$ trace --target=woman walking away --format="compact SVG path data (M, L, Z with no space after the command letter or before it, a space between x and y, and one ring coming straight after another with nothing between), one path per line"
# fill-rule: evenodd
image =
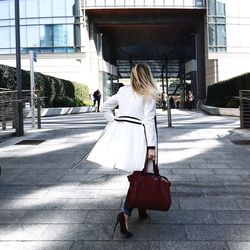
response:
M156 111L156 98L158 93L156 85L153 80L149 67L147 65L137 64L132 68L131 75L131 85L122 87L119 89L118 93L110 98L103 104L102 111L105 117L109 122L104 132L87 157L87 160L92 161L104 166L123 170L127 172L140 171L144 168L146 154L149 160L148 167L152 172L153 167L153 160L156 160L157 152L157 140L155 119ZM126 198L123 210L117 216L117 221L116 225L120 223L120 232L128 238L133 235L128 228L128 219L131 215L133 208L128 207ZM139 219L146 219L148 216L145 209L139 209ZM113 114L113 108L119 106L116 117Z

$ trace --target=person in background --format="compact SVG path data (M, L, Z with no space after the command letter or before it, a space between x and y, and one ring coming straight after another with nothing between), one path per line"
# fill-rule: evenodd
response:
M167 106L167 93L166 95L165 91L163 91L162 96L162 110L166 110Z
M188 110L192 110L193 103L194 97L191 91L188 91L186 97L187 108Z
M97 112L100 112L100 107L101 93L98 88L93 94L93 106L96 106L96 102L97 104Z
M171 109L175 108L175 102L173 96L171 96L169 100L170 107Z
M134 171L140 171L144 168L146 156L149 159L148 164L148 170L150 173L153 169L153 162L157 157L157 148L156 115L156 99L158 95L158 91L148 66L143 64L136 64L131 71L131 84L120 88L117 94L111 97L103 104L102 111L108 123L103 133L86 158L86 159L107 167L119 169L130 173ZM117 220L116 225L120 223L120 231L127 239L133 235L128 228L128 219L131 215L133 208L128 206L126 197L122 211L117 216ZM147 219L148 215L145 209L138 209L140 219ZM119 107L114 117L113 109Z

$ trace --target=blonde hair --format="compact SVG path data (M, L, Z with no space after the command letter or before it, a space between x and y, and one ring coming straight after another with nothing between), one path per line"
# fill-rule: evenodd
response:
M156 98L158 91L155 83L152 76L150 69L147 65L141 64L136 64L132 69L130 78L132 87L135 92L140 95L141 95L146 98L151 97Z

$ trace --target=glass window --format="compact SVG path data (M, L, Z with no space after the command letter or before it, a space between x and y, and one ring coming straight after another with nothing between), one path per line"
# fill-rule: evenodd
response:
M20 18L26 18L27 17L26 12L26 0L20 0L19 2Z
M8 20L1 20L0 18L0 27L3 26L10 26L10 21Z
M135 0L135 5L138 6L143 6L144 4L144 0Z
M40 31L39 26L27 26L27 47L38 47L40 44Z
M55 17L57 18L53 18L53 24L63 24L67 22L67 18L65 17Z
M10 5L8 0L1 0L0 3L0 8L1 12L0 19L9 19L10 15Z
M96 6L96 0L87 0L89 1L83 0L84 1L85 1L86 6Z
M174 6L174 0L165 0L165 5L168 6Z
M226 29L225 25L217 25L217 45L220 46L226 46Z
M101 6L101 7L105 6L105 0L97 0L99 1L95 1L95 6ZM110 5L109 1L110 2L110 0L108 1L106 1L106 5ZM112 3L113 1L112 5L115 3L113 2L115 1L111 0Z
M53 45L54 47L59 46L67 46L67 26L65 25L53 25Z
M53 43L52 39L53 35L53 25L49 24L48 25L44 25L40 26L40 43L41 47L52 47Z
M118 6L120 1L110 0L106 0L106 6L115 6L118 2Z
M216 14L215 1L216 0L209 0L208 3L208 15L215 15Z
M15 13L14 0L9 0L10 3L9 8L10 18L15 18Z
M174 2L175 6L183 6L184 3L182 2L185 0L175 0Z
M39 3L40 13L40 17L51 17L52 15L52 1L50 0L40 0Z
M67 25L67 46L74 46L74 25ZM80 27L77 25L75 25L75 30L76 42L78 39L78 34L79 36L78 32L77 27Z
M1 36L0 43L0 48L9 48L10 46L10 28L8 27L0 27L0 32Z
M63 0L53 0L53 16L65 16L66 14L66 4L65 2L67 1Z
M0 54L10 54L11 52L11 50L9 49L1 49L0 47ZM15 53L15 52L14 51L14 53Z
M21 26L20 29L20 46L23 48L28 46L27 43L27 26Z
M11 38L11 42L10 40L11 44L10 42L11 48L15 48L16 47L15 34L15 27L11 27L10 30ZM21 38L23 36L20 36L20 40Z
M225 4L218 1L216 1L216 15L219 16L225 16Z
M184 2L185 6L189 6L187 7L193 6L193 0L185 0Z
M39 17L39 1L37 0L26 0L27 2L26 8L27 16L28 17Z
M79 2L80 1L71 0L67 0L66 3L66 16L72 16L81 14L79 12L80 9Z
M116 0L116 6L124 6L124 0Z
M41 24L52 24L52 18L41 18L39 19L40 23Z
M164 6L164 0L155 0L155 6Z
M28 18L30 19L26 19L26 23L29 25L34 24L39 25L40 23L40 19L38 18Z
M80 19L78 18L71 17L67 17L66 21L67 21L68 24L74 24L75 22L78 23L80 22Z
M125 5L128 6L134 6L134 0L125 0Z
M209 28L208 26L209 32L209 45L212 46L216 44L215 28L215 25L213 24L209 24Z
M154 2L150 0L145 0L145 6L153 6L154 4Z
M195 6L197 6L201 7L205 6L205 1L203 0L195 0Z

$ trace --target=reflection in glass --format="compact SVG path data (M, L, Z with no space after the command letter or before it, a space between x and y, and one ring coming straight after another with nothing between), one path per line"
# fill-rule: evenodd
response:
M26 8L27 17L38 17L39 15L39 1L37 0L26 0L27 3Z
M19 3L20 17L21 18L25 18L27 16L26 13L26 0L20 0Z
M217 0L208 0L208 34L209 50L212 51L222 51L222 50L226 51L226 45L227 47L226 40L226 18L225 3L223 3Z
M135 5L138 6L143 6L144 4L144 0L135 0Z
M65 16L66 14L66 1L58 0L53 0L53 16Z
M155 6L164 6L164 0L155 0Z
M9 48L10 46L10 31L9 27L0 27L0 32L1 36L0 43L0 48Z
M40 37L39 32L40 34L39 26L27 26L27 46L30 47L38 47L40 44Z
M22 34L20 37L20 45L21 47L25 47L29 46L27 44L27 26L21 26L20 29L20 34Z
M125 0L125 5L128 6L134 6L134 0Z
M175 0L174 3L175 1L175 6L183 6L184 4L184 0Z
M52 15L52 1L50 0L39 0L40 18L41 17L51 17Z
M72 16L77 15L78 17L80 13L79 12L79 1L77 0L67 0L66 3L66 16Z
M15 38L15 27L14 26L10 28L10 33L11 37L10 42L10 46L11 48L15 48L16 47Z
M7 0L1 0L0 3L0 8L1 12L0 19L8 19L10 16L10 8L9 1Z
M217 44L220 46L224 46L225 48L226 44L226 29L225 25L217 25Z

